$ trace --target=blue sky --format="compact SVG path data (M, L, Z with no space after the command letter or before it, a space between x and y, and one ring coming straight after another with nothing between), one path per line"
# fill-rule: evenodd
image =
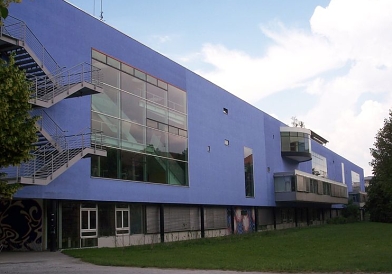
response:
M108 24L202 76L289 125L292 115L305 122L305 126L329 140L328 147L364 168L365 175L371 175L369 148L373 146L374 137L392 105L392 0L275 0L212 0L167 0L163 1L103 0L103 20ZM100 14L101 0L69 0L73 5L98 18Z

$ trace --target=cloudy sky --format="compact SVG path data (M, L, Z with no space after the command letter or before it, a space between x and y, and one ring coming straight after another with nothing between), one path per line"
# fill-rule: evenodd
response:
M304 122L305 126L330 141L326 146L364 168L365 176L371 175L369 148L373 146L374 138L392 106L392 0L303 0L299 1L285 0L197 0L167 0L163 1L149 0L102 0L103 21L204 77L289 125L293 116ZM99 17L101 12L101 0L69 0L75 5L94 16Z

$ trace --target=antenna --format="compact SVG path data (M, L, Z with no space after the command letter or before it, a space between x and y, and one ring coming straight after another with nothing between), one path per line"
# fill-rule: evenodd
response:
M100 20L103 21L103 15L102 2L104 0L101 0L101 7Z

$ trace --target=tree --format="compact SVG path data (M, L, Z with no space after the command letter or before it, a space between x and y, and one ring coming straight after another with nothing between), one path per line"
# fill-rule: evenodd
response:
M18 68L15 64L14 56L10 55L8 62L0 59L0 150L0 169L12 165L17 165L30 159L30 152L32 149L32 144L37 140L36 133L36 128L35 123L38 117L31 117L29 113L31 109L31 105L29 101L31 93L30 89L31 85L27 79L25 73ZM3 179L0 183L0 197L11 198L18 188L18 186L8 184Z
M5 19L8 15L8 6L9 8L10 3L14 2L15 3L19 3L22 1L20 0L0 0L0 18L1 18ZM0 24L1 26L1 21Z
M303 128L305 127L305 123L302 121L298 120L296 116L292 116L294 117L291 117L292 121L291 123L293 127L299 127Z
M388 118L384 120L384 125L378 132L375 137L374 148L369 149L373 158L371 162L374 177L373 178L369 185L368 192L368 199L366 203L365 209L369 212L371 221L385 222L392 223L392 112L390 109Z

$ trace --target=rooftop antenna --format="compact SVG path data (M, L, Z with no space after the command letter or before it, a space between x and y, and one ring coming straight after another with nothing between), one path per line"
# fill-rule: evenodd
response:
M101 7L100 20L103 21L103 15L102 2L104 0L101 0Z

